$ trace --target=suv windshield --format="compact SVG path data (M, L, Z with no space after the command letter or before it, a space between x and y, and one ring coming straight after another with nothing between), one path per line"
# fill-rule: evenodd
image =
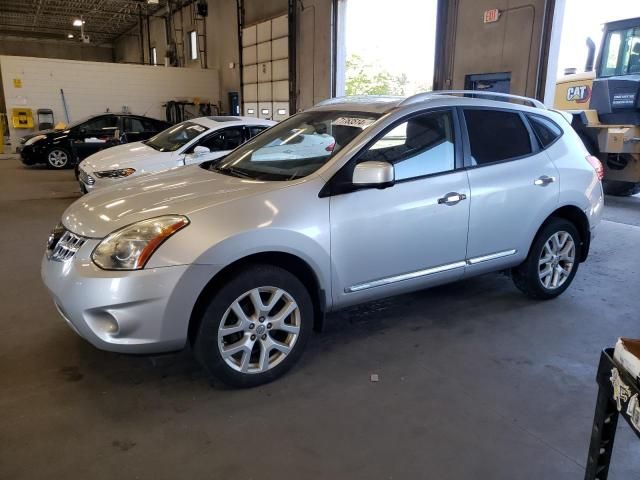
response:
M626 29L612 31L607 34L600 67L600 77L607 77L617 75L623 75L636 73L640 73L640 27L634 27Z
M161 132L144 143L149 146L161 152L171 152L176 150L183 146L206 131L207 128L196 123L187 121L171 127Z
M291 180L304 177L316 171L338 152L378 118L379 114L348 111L312 111L297 114L269 129L229 154L223 161L205 166L209 169L230 175L260 180Z

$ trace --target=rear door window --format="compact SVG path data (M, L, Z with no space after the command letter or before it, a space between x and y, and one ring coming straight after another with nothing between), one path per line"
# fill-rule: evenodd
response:
M501 110L481 109L465 109L464 114L471 151L471 165L482 165L512 159L529 155L533 152L529 132L519 113Z
M141 119L141 120L144 127L144 131L151 132L157 131L161 131L165 129L164 125L159 122L155 121L145 118Z
M562 130L552 121L544 117L536 115L527 115L528 120L535 135L542 148L546 148L552 144L558 138L562 135Z

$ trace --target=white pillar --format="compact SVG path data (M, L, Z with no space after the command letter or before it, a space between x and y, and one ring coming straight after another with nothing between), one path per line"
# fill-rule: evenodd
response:
M558 65L562 31L566 0L556 0L553 15L551 34L545 83L545 87L544 104L549 107L552 107L554 103Z

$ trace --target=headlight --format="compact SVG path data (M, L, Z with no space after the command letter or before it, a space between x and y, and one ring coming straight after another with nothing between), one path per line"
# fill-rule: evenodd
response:
M37 142L46 138L46 135L37 135L27 140L26 141L23 145L27 146L31 145Z
M143 268L151 256L160 245L175 233L189 224L188 218L178 215L170 215L144 220L125 227L110 234L101 241L92 253L92 260L99 267L106 270L138 270Z
M137 171L133 168L124 168L126 169L121 169L109 170L94 172L95 175L100 178L121 178L128 177Z

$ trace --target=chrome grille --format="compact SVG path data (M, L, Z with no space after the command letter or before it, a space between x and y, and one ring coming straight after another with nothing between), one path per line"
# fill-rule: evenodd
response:
M51 250L48 250L48 255L50 260L63 262L71 259L87 240L69 231L65 231L57 243L53 245Z
M83 169L79 169L79 179L84 183L88 185L94 185L95 181L95 179L90 175L86 173Z

